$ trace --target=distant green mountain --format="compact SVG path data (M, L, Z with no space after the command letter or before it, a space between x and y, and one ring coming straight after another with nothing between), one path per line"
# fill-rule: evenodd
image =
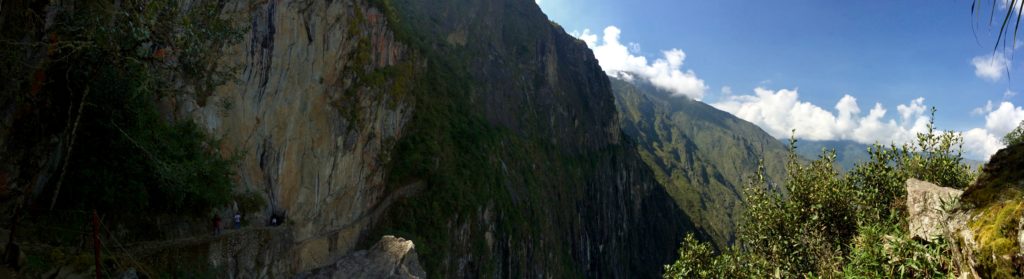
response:
M871 145L848 140L829 140L825 141L803 140L798 140L796 145L797 147L797 154L809 160L817 159L821 155L823 150L836 150L836 162L845 171L851 170L856 164L869 160L870 156L867 151ZM984 161L964 159L964 163L974 167L984 164ZM780 139L784 144L788 144L788 139Z
M870 145L848 140L831 140L825 141L803 140L798 140L796 145L797 147L796 153L809 160L817 159L821 155L823 150L836 150L836 163L843 168L844 171L852 169L855 164L869 160L870 157L867 151ZM781 142L788 143L788 139L781 139Z
M742 192L747 179L757 171L758 161L763 158L770 181L781 182L785 175L786 149L784 145L755 125L703 103L686 97L676 96L643 82L629 82L612 78L611 81L621 119L623 131L636 142L641 157L653 170L658 181L664 186L680 207L710 234L718 247L724 247L733 242L737 223L743 209Z

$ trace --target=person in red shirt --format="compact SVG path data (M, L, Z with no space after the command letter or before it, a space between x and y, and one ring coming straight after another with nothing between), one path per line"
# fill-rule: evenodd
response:
M216 236L220 234L221 232L221 220L222 220L219 215L215 214L212 221L213 221L213 226L214 236Z

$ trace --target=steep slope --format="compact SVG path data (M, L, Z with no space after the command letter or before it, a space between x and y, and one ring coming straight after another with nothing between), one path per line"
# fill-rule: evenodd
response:
M740 213L743 208L742 191L748 178L757 172L759 160L763 160L768 178L778 183L785 177L786 149L782 144L755 125L735 117L701 102L684 97L678 97L640 81L634 82L612 79L612 87L616 97L625 133L638 142L637 150L681 208L712 236L718 248L725 247L732 242Z
M397 234L417 242L427 272L436 277L657 277L683 234L694 227L653 177L629 142L623 141L608 81L587 46L547 20L533 1L523 0L477 1L399 1L392 3L398 28L427 59L428 68L416 89L417 100L407 134L396 145L388 181L393 188L412 181L425 181L426 186L419 194L396 203L374 234Z

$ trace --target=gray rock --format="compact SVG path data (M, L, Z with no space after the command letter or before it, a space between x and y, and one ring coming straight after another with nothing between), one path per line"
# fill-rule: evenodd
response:
M414 243L408 240L387 235L368 250L356 251L340 259L332 265L313 270L307 273L299 274L296 278L322 279L333 278L426 278L425 272L419 263Z
M917 180L912 178L907 180L907 201L909 230L911 235L924 240L931 241L941 236L947 231L946 224L949 218L949 213L943 205L958 201L962 191L951 188L943 187L928 182Z
M129 268L129 269L121 273L116 277L119 279L139 279L137 272L134 268Z

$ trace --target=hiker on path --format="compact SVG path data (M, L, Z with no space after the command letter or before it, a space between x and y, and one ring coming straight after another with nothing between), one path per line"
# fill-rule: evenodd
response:
M241 227L241 219L242 217L240 213L238 212L236 212L233 218L234 219L234 223L235 229L240 229Z
M222 220L218 214L214 214L214 216L212 220L213 224L214 236L220 235L221 231L221 222Z

